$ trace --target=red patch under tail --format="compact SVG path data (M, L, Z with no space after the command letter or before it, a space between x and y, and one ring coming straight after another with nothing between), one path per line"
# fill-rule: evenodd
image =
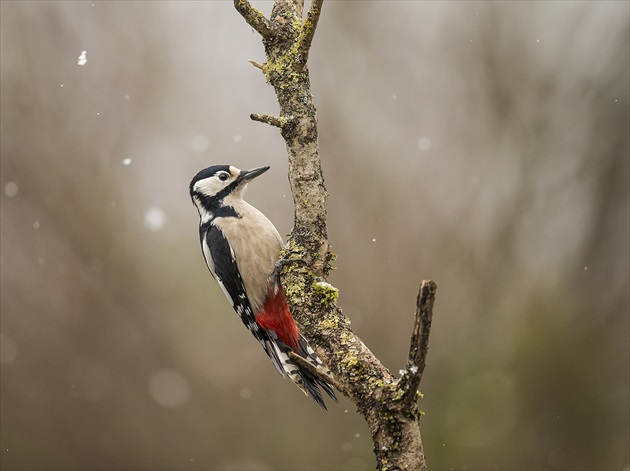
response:
M262 310L256 316L257 323L263 328L267 330L273 330L280 340L295 351L299 351L298 340L298 330L294 320L289 310L288 304L282 288L278 287L275 293L273 287L270 291Z

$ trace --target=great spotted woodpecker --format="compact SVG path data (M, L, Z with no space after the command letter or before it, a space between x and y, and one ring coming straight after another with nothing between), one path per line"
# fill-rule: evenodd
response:
M260 343L278 371L284 377L288 376L304 393L326 410L320 388L337 402L333 389L327 382L291 360L287 352L292 351L318 368L324 368L322 362L300 333L291 314L283 291L274 276L274 271L283 243L280 235L272 223L258 210L243 200L243 195L248 182L268 170L269 166L246 170L240 170L234 166L218 165L209 167L199 172L190 183L190 196L198 210L200 218L199 232L201 245L206 265L246 327Z

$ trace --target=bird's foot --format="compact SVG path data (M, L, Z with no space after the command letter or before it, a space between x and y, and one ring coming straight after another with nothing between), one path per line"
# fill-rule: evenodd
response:
M272 278L276 284L280 284L280 276L283 268L288 265L295 263L301 263L306 264L307 262L303 258L299 258L285 259L284 258L277 261L275 265L274 269L272 273Z

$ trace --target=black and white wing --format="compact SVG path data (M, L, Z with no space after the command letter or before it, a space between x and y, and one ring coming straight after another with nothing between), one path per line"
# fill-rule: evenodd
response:
M286 372L283 366L289 360L287 354L281 351L277 343L270 337L270 333L258 325L243 283L232 248L220 229L212 223L200 227L200 237L203 254L209 270L220 286L222 290L245 325L256 339L260 342L269 357L280 374L284 377Z

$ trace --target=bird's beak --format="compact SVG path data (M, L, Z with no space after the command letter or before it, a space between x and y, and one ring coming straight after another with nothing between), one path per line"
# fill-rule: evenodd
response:
M249 170L242 170L239 176L239 180L241 180L247 182L255 178L265 172L271 167L269 166L263 166L265 167L261 167Z

